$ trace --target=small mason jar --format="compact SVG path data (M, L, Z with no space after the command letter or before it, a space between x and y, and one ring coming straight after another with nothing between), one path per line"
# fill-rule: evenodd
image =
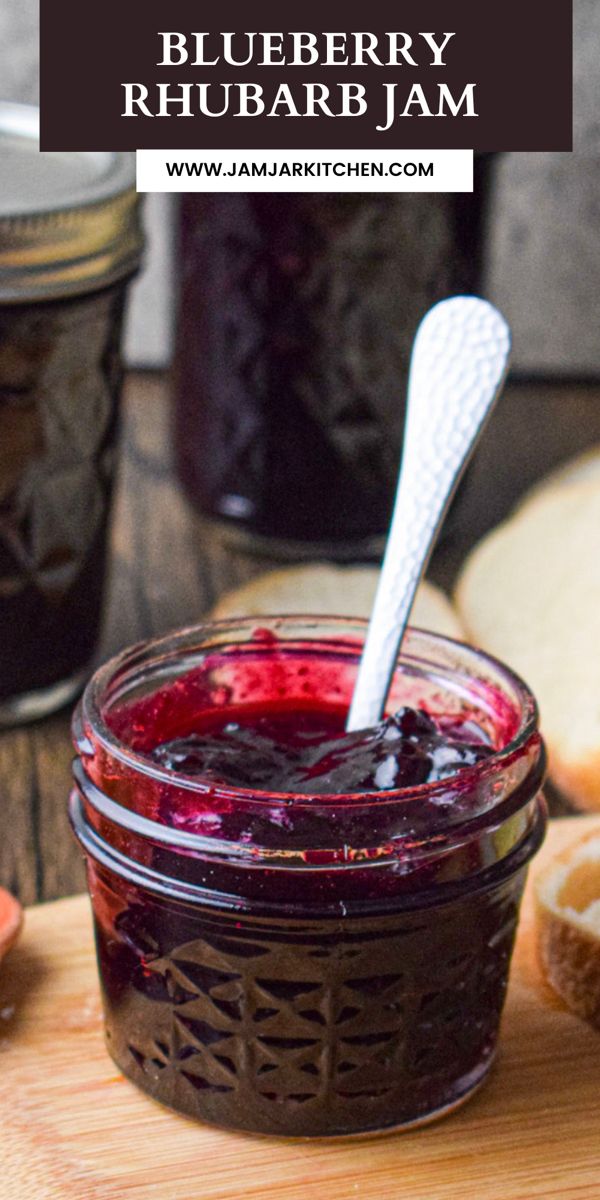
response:
M471 648L427 632L408 631L390 696L390 710L405 704L427 709L440 724L473 720L494 748L491 756L444 780L390 792L303 796L238 788L178 774L151 761L151 747L194 729L194 721L216 707L243 720L243 704L267 703L288 709L349 703L365 628L358 620L289 617L211 623L133 648L100 668L84 693L74 724L77 753L70 819L86 855L109 1051L122 1071L143 1090L179 1111L220 1126L272 1135L315 1137L347 1136L422 1124L455 1109L483 1082L493 1061L527 864L544 836L545 808L540 792L545 761L534 700L526 686L503 665Z
M110 153L39 153L37 108L0 104L0 552L0 726L40 717L68 702L82 686L96 648L102 608L109 517L115 470L122 375L121 339L128 286L140 262L142 235L132 156Z
M380 558L395 496L405 412L404 400L412 342L419 322L431 304L453 294L480 291L486 215L492 179L493 155L476 155L473 194L343 193L183 195L180 202L180 299L174 384L174 430L177 467L186 495L205 518L218 527L221 538L247 553L290 559L330 558L351 561Z

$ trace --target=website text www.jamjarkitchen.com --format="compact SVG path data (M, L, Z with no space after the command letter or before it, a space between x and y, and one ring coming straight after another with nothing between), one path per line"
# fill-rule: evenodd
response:
M277 190L350 190L471 191L473 155L471 151L439 151L411 152L407 157L396 151L371 152L295 151L291 154L283 151L201 152L142 150L137 153L138 191Z
M176 178L217 177L263 178L267 177L298 178L329 176L342 177L360 176L361 178L398 176L434 178L434 163L394 162L388 164L371 162L296 162L272 164L242 161L238 163L228 164L209 162L181 162L165 161L167 176Z

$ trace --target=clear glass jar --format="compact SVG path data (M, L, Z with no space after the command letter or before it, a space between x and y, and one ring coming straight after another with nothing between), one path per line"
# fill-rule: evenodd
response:
M221 537L247 552L295 559L324 557L349 560L380 557L393 506L404 423L404 401L411 345L419 322L432 303L454 294L480 290L484 224L490 186L491 156L476 156L474 194L187 194L180 198L180 298L174 394L174 425L177 466L186 494L205 517L218 524Z
M399 791L310 797L227 787L160 768L147 757L152 747L193 728L194 717L210 708L273 701L285 707L349 702L365 628L363 621L286 617L209 624L137 647L106 664L89 683L75 718L75 785L70 802L71 821L86 854L110 1053L126 1076L157 1099L187 1114L230 1128L284 1136L341 1136L419 1125L456 1108L481 1084L493 1061L526 867L544 835L545 808L539 792L545 763L535 703L526 686L501 664L462 644L410 629L392 689L390 711L404 704L425 708L441 720L474 719L495 748L491 756L445 780Z
M122 377L121 343L127 290L141 258L142 235L133 161L126 154L39 153L37 111L34 107L0 104L0 450L0 727L39 717L68 702L82 686L90 668L99 634L106 569L107 537L115 472Z

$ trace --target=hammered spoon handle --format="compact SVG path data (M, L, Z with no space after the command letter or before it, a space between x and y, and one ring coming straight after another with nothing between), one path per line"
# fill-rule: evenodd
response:
M381 720L413 600L452 496L505 380L510 349L510 332L506 321L491 304L474 296L459 296L439 303L430 310L419 327L413 349L410 368L404 443L398 489L379 583L346 726L348 732L372 726Z

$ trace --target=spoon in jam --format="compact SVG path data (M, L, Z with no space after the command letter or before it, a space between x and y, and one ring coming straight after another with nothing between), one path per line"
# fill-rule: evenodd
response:
M427 314L418 329L411 358L403 450L397 494L381 574L346 726L348 732L372 727L382 719L401 644L419 582L426 569L435 540L457 485L501 390L507 371L511 340L508 324L490 303L473 296L459 296L438 303Z

